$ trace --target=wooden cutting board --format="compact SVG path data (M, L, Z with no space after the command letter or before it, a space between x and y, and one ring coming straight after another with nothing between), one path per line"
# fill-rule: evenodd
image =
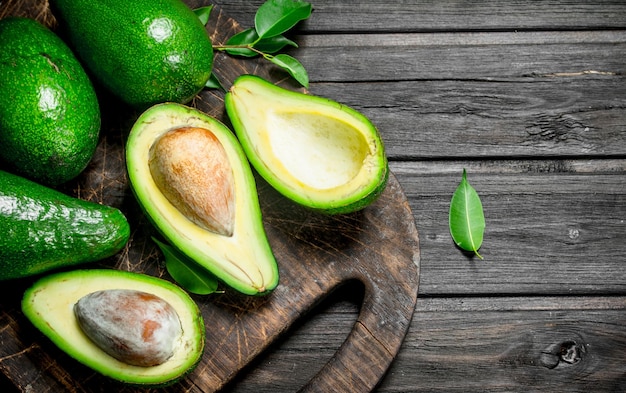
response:
M265 227L279 266L280 284L274 292L264 297L247 297L224 288L224 293L194 297L201 309L206 325L206 349L200 364L187 378L164 390L168 392L210 392L218 390L271 343L288 330L290 326L341 285L350 282L359 282L364 289L364 298L358 318L345 342L302 391L364 392L372 390L383 376L399 349L410 324L417 297L419 277L419 241L414 219L400 185L392 173L385 191L377 202L358 213L333 217L321 216L295 205L278 194L261 179L257 180ZM133 230L132 237L126 248L116 256L94 265L140 272L170 279L163 265L163 257L150 237L156 233L142 214L128 187L124 159L124 144L127 133L138 115L101 92L103 116L102 138L92 163L81 177L63 190L82 198L118 207L126 213ZM30 392L133 392L142 390L118 384L77 363L42 336L21 313L19 305L22 293L32 280L3 283L3 294L0 299L0 370L11 386ZM227 90L236 76L245 73L253 73L289 88L298 88L285 73L258 59L236 59L217 53L213 70ZM207 28L216 44L242 29L216 6ZM223 106L223 91L204 91L190 104L228 123ZM49 22L39 7L22 6L10 1L6 7L14 14L25 14ZM194 8L203 4L197 1L189 4Z

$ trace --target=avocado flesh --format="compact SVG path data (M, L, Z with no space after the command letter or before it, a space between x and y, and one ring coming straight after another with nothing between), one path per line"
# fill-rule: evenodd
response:
M131 187L138 201L153 224L172 245L187 257L210 272L226 284L244 294L256 295L269 293L278 283L278 268L264 229L254 178L247 160L233 133L219 121L195 109L175 103L165 103L151 107L140 116L132 128L127 143L127 165ZM232 169L235 193L234 202L234 221L231 234L224 234L204 228L185 216L161 191L151 174L149 164L151 148L160 137L173 130L194 127L207 129L217 138L223 147Z
M237 79L225 97L226 108L237 135L251 163L266 181L285 196L305 206L329 214L348 213L362 209L374 201L385 187L388 175L388 164L381 138L376 128L365 116L354 110L329 99L287 90L274 85L256 76L244 75Z
M59 348L81 363L106 376L122 382L134 385L161 386L172 384L191 371L197 364L201 358L204 346L204 322L196 304L182 289L167 281L146 275L116 270L93 269L91 270L77 270L49 275L38 280L25 292L22 302L22 309L26 317ZM182 325L183 334L180 344L170 358L162 364L148 367L134 366L122 362L104 352L81 330L74 313L74 305L80 299L93 292L108 289L129 289L143 291L157 296L168 302L177 312Z

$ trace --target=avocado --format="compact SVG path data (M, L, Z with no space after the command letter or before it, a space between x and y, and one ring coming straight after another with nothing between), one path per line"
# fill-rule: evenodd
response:
M143 110L153 104L169 101L187 103L206 85L212 71L213 55L212 43L203 24L191 9L179 0L140 0L131 2L124 0L50 0L53 13L60 22L60 29L67 37L79 57L99 82L126 103Z
M378 131L369 119L356 110L332 100L279 87L257 76L243 75L236 79L225 98L226 109L237 136L248 158L256 170L269 184L286 197L306 207L325 214L345 214L361 210L373 202L385 188L389 171L383 143Z
M70 49L56 34L33 19L11 17L0 20L0 147L0 157L10 169L43 184L54 186L74 178L85 169L94 154L98 140L101 120L98 100L93 86L85 71Z
M51 270L100 260L115 254L125 246L130 236L130 229L127 219L121 211L115 208L75 198L11 173L0 170L0 250L0 280L5 280L26 277L46 272Z
M141 115L131 129L126 146L126 159L130 185L139 203L153 224L177 251L231 287L244 294L257 295L269 293L278 284L278 268L264 229L255 180L246 157L233 133L220 121L188 106L174 103L166 103L153 106Z
M169 281L143 274L111 269L79 269L43 276L25 291L22 301L22 311L32 324L57 346L74 359L101 374L126 384L146 386L166 386L178 381L192 370L200 362L204 347L204 322L197 305L185 291ZM156 365L132 365L109 354L87 334L80 319L91 311L97 329L106 330L106 317L98 313L98 306L104 306L99 311L117 309L114 316L126 317L115 321L117 328L127 332L124 336L133 337L132 330L139 330L146 341L152 341L157 347L163 338L158 332L158 319L142 320L133 315L138 314L155 299L175 314L175 322L171 323L178 333L170 355ZM104 301L99 303L91 300L95 295L121 293L140 294L135 297L125 298L117 307ZM119 301L115 294L108 300ZM158 317L158 311L146 314ZM92 301L86 305L80 304ZM128 344L123 341L117 343Z

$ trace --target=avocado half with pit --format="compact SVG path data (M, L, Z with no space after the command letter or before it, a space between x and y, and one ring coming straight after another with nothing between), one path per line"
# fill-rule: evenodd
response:
M385 188L389 171L383 143L378 131L371 121L358 111L330 99L289 90L279 87L257 76L244 75L237 78L225 98L226 109L235 131L249 160L262 177L280 193L301 205L329 214L349 213L362 209L372 203Z
M152 386L164 386L174 383L193 370L201 358L204 347L205 331L203 319L196 304L185 291L169 281L142 274L109 269L86 269L58 273L42 277L26 290L22 302L23 313L38 329L63 351L81 363L106 376L131 385ZM156 365L146 366L129 364L126 359L120 360L109 353L92 338L91 332L80 323L76 309L78 303L98 293L107 293L107 291L127 291L140 294L138 302L123 302L117 301L109 307L121 311L135 310L143 314L147 308L142 298L159 299L170 307L178 320L173 324L181 334L172 340L169 354ZM115 321L116 326L127 333L139 328L145 340L153 339L152 345L161 345L163 335L156 335L159 327L155 321L145 322L130 318ZM95 319L99 325L106 326L106 322ZM120 341L109 339L109 343L119 343ZM104 314L112 314L109 310Z
M218 120L190 107L174 103L165 103L152 106L139 117L130 132L126 150L127 166L131 187L145 213L167 241L189 261L206 270L223 282L242 293L250 295L267 294L277 286L279 277L277 264L264 229L255 181L249 163L234 134Z

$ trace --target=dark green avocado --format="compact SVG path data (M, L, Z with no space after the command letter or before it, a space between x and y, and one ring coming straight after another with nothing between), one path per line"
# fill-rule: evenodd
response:
M11 17L0 21L0 157L8 167L36 181L49 185L61 184L75 177L85 169L94 154L100 131L100 111L95 91L86 73L70 49L57 35L33 19Z
M0 252L0 280L5 280L25 277L43 273L52 270L100 260L113 255L121 250L126 244L130 235L130 228L126 218L122 212L115 208L75 198L8 172L0 171Z
M212 43L204 26L191 9L180 0L50 0L53 12L61 23L60 28L68 37L77 54L100 83L128 104L144 108L156 103L168 101L185 103L191 100L205 85L212 71L213 54Z

